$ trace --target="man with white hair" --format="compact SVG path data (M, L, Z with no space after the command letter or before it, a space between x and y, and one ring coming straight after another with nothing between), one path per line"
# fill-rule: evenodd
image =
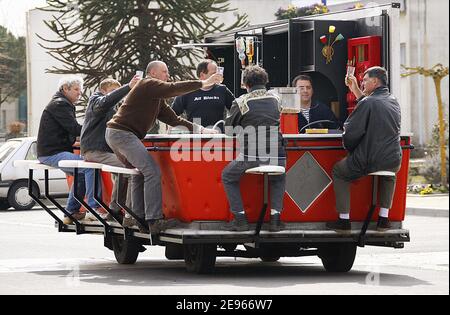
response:
M37 150L38 160L42 163L54 167L58 167L58 162L62 160L83 160L80 156L73 153L72 146L81 132L82 126L77 122L75 112L75 105L81 97L83 86L83 79L76 76L68 76L63 78L59 81L58 90L44 110L41 117L37 140ZM98 206L94 199L94 193L93 189L94 179L94 174L92 169L80 169L78 184L78 188L80 195L86 194L88 198L88 205L95 210ZM79 220L84 219L85 214L80 212L81 206L74 196L73 189L75 182L70 192L67 203L66 210L71 214L74 219ZM71 218L65 216L63 224L69 224L73 223ZM64 172L71 175L73 174L73 169L62 169Z

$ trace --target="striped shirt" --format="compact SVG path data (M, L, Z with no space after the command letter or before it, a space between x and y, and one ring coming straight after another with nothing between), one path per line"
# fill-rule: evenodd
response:
M304 116L308 123L310 122L310 108L301 108L301 112L303 116Z

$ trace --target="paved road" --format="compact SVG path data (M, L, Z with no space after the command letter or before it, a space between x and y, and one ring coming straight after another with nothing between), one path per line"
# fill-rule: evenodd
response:
M216 274L201 276L186 273L183 261L167 261L162 247L152 247L140 256L138 263L132 266L121 266L116 263L112 252L102 246L102 237L93 235L77 236L71 233L57 233L46 213L40 210L26 212L8 211L0 213L0 294L162 294L173 295L214 293L246 295L263 294L285 294L289 295L320 294L449 294L449 218L433 218L410 216L404 225L411 230L412 242L405 249L399 250L370 247L358 250L357 258L352 271L347 274L330 274L325 272L319 259L315 257L297 258L283 258L277 263L263 263L258 260L218 258Z

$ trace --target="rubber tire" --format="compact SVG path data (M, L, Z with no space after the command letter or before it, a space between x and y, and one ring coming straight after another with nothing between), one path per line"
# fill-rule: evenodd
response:
M13 207L16 210L30 210L35 206L36 202L30 198L31 202L27 204L23 205L19 204L16 199L16 193L20 190L26 188L27 193L28 191L28 182L26 181L21 180L16 182L12 185L11 186L8 192L8 202L12 208ZM33 183L33 192L35 196L39 196L39 190L37 184Z
M183 245L175 244L167 244L165 247L165 255L168 260L183 260L184 258L184 249Z
M190 244L184 246L184 258L187 271L199 274L208 274L213 272L216 260L217 248L217 244Z
M319 248L319 257L321 258L323 265L327 272L344 273L349 272L352 268L355 258L357 250L357 245L354 243L336 243L334 244L328 244L323 246Z
M0 210L6 210L10 208L10 205L7 199L3 199L1 200L0 201Z
M116 260L119 264L130 265L136 262L142 246L134 240L126 240L122 238L124 237L118 236L112 236L112 245L114 253Z

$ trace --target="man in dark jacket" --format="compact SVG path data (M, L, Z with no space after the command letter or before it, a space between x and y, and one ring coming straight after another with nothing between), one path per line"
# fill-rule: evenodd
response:
M100 84L100 90L92 95L89 100L85 115L85 119L81 133L80 145L81 147L81 154L87 161L105 164L120 167L126 167L119 160L108 145L105 139L106 125L116 112L119 103L131 90L140 79L137 75L129 83L121 87L120 83L116 80L110 79L103 80ZM121 209L117 203L118 199L123 201L126 200L127 190L127 181L125 178L120 184L116 183L117 177L113 175L114 180L113 189L110 207L113 211L119 213ZM124 219L127 226L131 225L130 218ZM102 213L102 217L109 219L108 213ZM117 186L121 186L121 192L117 191Z
M330 107L313 98L314 93L312 80L310 76L306 75L298 75L293 81L293 86L297 88L300 95L301 111L298 116L298 125L300 133L304 133L306 125L311 124L311 128L319 128L338 129L340 126L338 120ZM330 121L328 122L318 122L320 121ZM316 124L312 124L313 122L317 122Z
M387 73L385 69L380 67L374 67L367 70L362 83L363 91L360 90L355 77L346 78L346 83L358 99L358 103L356 109L348 118L344 125L343 144L349 154L345 159L337 163L333 169L334 186L336 198L336 207L339 214L339 221L327 224L330 229L347 233L351 230L350 217L350 183L372 172L383 171L399 172L402 156L400 141L401 117L400 107L396 99L389 91L387 85ZM380 177L380 210L377 229L382 232L390 228L388 217L392 202L396 182L395 177Z
M246 170L266 164L273 164L285 167L286 163L286 154L282 136L279 129L280 123L281 104L277 96L269 93L265 88L268 81L268 76L265 70L257 65L246 68L243 74L243 82L247 89L248 93L235 100L230 111L230 115L226 120L225 127L226 133L230 135L237 132L240 152L236 160L232 161L224 170L222 174L222 180L234 219L225 227L229 230L236 231L246 231L249 227L242 200L239 183ZM271 208L270 231L280 231L282 227L280 218L283 207L283 199L285 191L286 175L270 176Z
M65 77L60 80L58 91L44 110L41 117L37 140L37 153L39 161L44 164L54 167L59 167L58 162L62 160L82 160L81 156L73 154L73 145L77 138L80 134L82 127L76 120L75 109L75 104L79 99L82 93L83 81L80 77ZM98 206L93 197L93 192L94 174L92 169L80 169L78 187L80 195L86 194L88 198L88 205L95 210ZM76 220L80 220L84 218L85 214L79 212L81 206L73 196L73 185L67 203L66 209ZM74 170L62 168L64 172L72 175ZM64 224L71 224L72 220L69 218L64 218Z

